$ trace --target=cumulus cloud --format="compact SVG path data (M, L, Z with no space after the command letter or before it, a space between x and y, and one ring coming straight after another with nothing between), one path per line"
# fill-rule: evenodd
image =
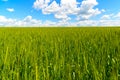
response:
M114 18L120 19L120 12L118 12L115 16L114 14Z
M14 8L7 8L6 10L10 12L14 12L15 11Z
M101 18L101 20L120 20L120 12L116 13L115 15L115 13L103 15Z
M53 1L51 4L44 9L43 8L43 12L44 14L48 14L58 12L60 8L59 9L59 5L55 2L57 1Z
M81 21L69 23L68 24L67 26L76 26L80 27L78 26L82 27L80 26L84 27L88 26L91 27L95 27L93 26L98 27L96 26L100 27L98 26L108 27L112 26L112 27L116 26L120 26L120 20L83 20L85 21Z
M28 16L21 20L14 19L10 18L6 18L5 16L0 16L0 26L40 26L42 22L39 20L33 19L32 16Z
M23 26L27 27L25 26L30 27L32 27L37 26L35 27L39 26L37 27L42 26L50 27L48 26L52 27L55 26L53 27L62 26L70 26L68 27L73 26L71 27L76 26L84 26L82 27L87 26L120 26L120 20L87 20L74 22L62 21L55 22L47 20L47 21L42 22L41 20L33 19L32 16L26 16L24 19L20 20L9 18L4 17L6 16L1 16L0 14L0 26L3 26L1 27L6 26L13 26L20 27L18 26L25 27Z
M112 15L104 15L100 18L103 20L106 20L111 19Z
M99 26L98 27L100 26L107 27L114 26L112 27L116 26L120 26L120 20L87 20L75 22L66 22L68 21L64 22L61 21L57 22L47 21L49 20L45 21L45 22L41 24L41 26L45 26L50 27L48 26L52 27L50 26L54 27L52 26L56 27L60 26L73 27L77 27L75 26L80 27L78 26L83 27L88 27L86 26L95 27Z
M120 26L120 20L100 20L98 25L101 26Z
M7 18L4 16L0 16L0 24L1 26L14 24L15 21L16 23L16 19Z
M90 19L90 18L99 14L103 11L98 9L99 8L94 8L97 4L98 6L98 2L95 0L83 0L81 3L76 0L61 0L59 5L55 0L36 0L33 5L34 8L38 10L42 10L43 14L54 14L54 17L58 19L62 20L66 19L64 20L69 20L71 19L70 15L73 15L77 17L77 20L85 20Z
M55 26L53 27L57 26L56 23L57 22L50 21L48 20L44 22L44 24L43 22L41 26L47 26L45 27L51 26L51 27Z
M78 18L76 19L81 20L88 20L88 19L101 13L101 12L98 8L94 9L95 6L99 4L98 3L96 0L84 0L81 5L78 15Z
M98 20L86 20L88 19L84 20L80 20L75 22L70 22L67 20L66 19L66 18L59 21L55 21L55 22L47 20L43 22L43 21L35 19L31 16L29 15L24 18L20 20L11 18L8 18L4 16L0 15L0 26L23 26L21 27L26 26L30 26L28 27L33 26L31 27L36 26L48 26L46 27L51 26L55 26L53 27L57 26L55 27L60 26L120 26L120 21L119 17L120 19L119 13L120 15L120 12L119 12L115 14L108 14L101 16L102 17Z
M25 27L26 25L29 26L38 26L42 23L41 22L40 20L33 19L32 16L28 16L26 17L21 21L24 22Z
M40 9L46 8L47 7L49 2L51 1L49 0L36 0L34 3L34 8L39 10Z

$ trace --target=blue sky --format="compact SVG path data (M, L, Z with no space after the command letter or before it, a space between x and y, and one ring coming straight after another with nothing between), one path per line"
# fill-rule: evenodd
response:
M0 26L120 26L120 5L119 7L120 0L0 0Z

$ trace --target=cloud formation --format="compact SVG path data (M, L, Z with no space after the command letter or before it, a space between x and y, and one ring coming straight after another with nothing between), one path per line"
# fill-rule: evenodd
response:
M48 20L44 21L35 19L31 16L29 15L24 18L20 20L11 18L8 18L4 16L0 15L0 26L23 26L21 27L27 26L32 27L37 26L35 27L39 26L38 27L42 26L46 27L45 26L49 27L48 26L52 27L50 26L54 27L53 26L55 27L60 26L119 26L120 24L120 15L119 17L120 13L119 11L118 13L114 14L106 14L100 17L102 18L98 20L80 20L75 22L71 22L66 20L61 20L57 22L50 21Z
M104 15L100 18L103 20L107 20L111 19L111 16L113 15Z
M81 4L79 12L78 13L78 17L77 15L78 18L76 19L81 20L87 20L94 16L95 16L101 13L101 11L97 8L94 9L95 6L99 4L98 3L96 0L83 0Z
M45 14L54 14L54 17L61 20L66 20L66 21L71 19L71 15L76 16L77 20L87 20L94 16L95 16L101 13L103 11L98 9L99 8L94 8L97 4L98 6L98 2L95 0L83 0L81 3L76 0L61 0L59 5L59 3L58 3L54 0L36 0L33 5L34 8L38 10L42 10L42 13Z
M14 8L7 8L6 10L9 12L14 12L15 11Z
M115 15L114 14L114 18L120 19L120 12Z
M6 18L5 16L0 15L0 26L37 26L41 25L41 21L39 20L33 19L32 16L26 16L24 19L20 20L10 18Z

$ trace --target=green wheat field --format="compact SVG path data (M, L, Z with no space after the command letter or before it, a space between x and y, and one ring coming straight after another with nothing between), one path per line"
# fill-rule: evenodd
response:
M96 28L98 27L90 28L67 28L61 27L63 28L0 28L0 80L120 80L120 29L119 27L113 28Z

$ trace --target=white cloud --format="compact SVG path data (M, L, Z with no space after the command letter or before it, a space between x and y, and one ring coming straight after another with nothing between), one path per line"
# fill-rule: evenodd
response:
M22 21L26 27L26 25L29 26L37 26L41 25L41 21L39 20L33 19L32 16L29 16L25 17ZM22 23L22 25L23 25L23 24Z
M100 18L103 20L106 20L111 19L112 16L110 15L104 15Z
M120 26L120 20L100 20L98 25L101 26Z
M39 26L43 23L39 20L33 19L32 16L28 16L21 20L14 19L10 18L6 18L5 16L0 16L0 26Z
M101 18L103 20L120 20L120 12L116 13L115 15L115 13L103 15Z
M43 13L46 14L54 13L59 11L60 7L59 6L56 2L57 1L53 1L49 6L44 9L43 8Z
M58 19L65 20L63 19L69 20L71 19L70 15L72 15L76 16L78 20L83 20L90 19L90 18L99 14L104 11L102 9L101 11L97 8L94 9L95 6L99 4L98 3L96 0L83 0L81 3L76 0L61 0L60 4L59 4L54 0L55 1L51 0L36 0L34 3L33 7L38 10L42 10L43 14L54 14L54 17Z
M74 14L78 12L77 11L80 9L78 7L77 9L78 2L75 0L61 0L61 5L60 3L61 9L59 12L61 12L61 11L68 15L70 14Z
M47 27L50 26L55 26L53 27L62 26L120 26L120 19L118 19L120 13L119 12L116 14L108 14L104 15L98 20L80 20L75 22L71 22L67 20L66 19L66 18L59 21L55 21L55 22L47 20L43 22L40 20L39 20L32 18L33 17L29 15L24 18L20 20L16 19L8 18L4 16L0 15L0 26L23 26L21 27L26 26L30 26L28 27L33 26L31 27L36 26L44 26L42 27L47 26ZM68 17L67 19L69 19Z
M100 10L103 12L106 12L106 10L104 9Z
M46 8L47 7L49 2L51 1L49 0L36 0L34 3L34 8L39 10L40 9Z
M77 20L87 20L94 16L95 16L101 13L101 11L97 8L94 9L95 6L99 4L98 3L96 0L83 0L81 4L80 9L78 13Z
M43 27L47 26L45 27L52 26L50 27L54 26L58 26L56 24L56 22L53 22L48 20L44 22L44 24L43 22L41 26L45 26Z
M93 27L96 26L94 27L100 26L107 27L112 26L112 27L116 26L120 26L120 20L85 20L83 21L76 22L70 23L69 22L68 26L78 26L87 27L85 26L89 27Z
M16 19L7 18L4 16L0 16L0 26L7 26L7 25L11 26L11 25L15 24L16 20Z
M15 11L14 8L7 8L6 10L10 12L14 12Z
M85 21L71 22L67 22L69 21L64 22L60 21L58 22L46 21L40 25L49 27L50 25L50 27L53 26L55 27L60 26L73 27L75 26L80 27L78 26L83 27L92 27L96 26L94 27L100 26L107 27L112 26L112 27L116 26L120 26L120 20L83 20Z
M42 22L41 20L33 19L32 16L26 16L24 19L20 20L9 18L4 17L6 16L0 16L0 26L13 26L20 27L18 26L25 27L23 26L27 27L26 26L30 27L39 26L37 27L41 26L46 27L50 27L55 26L53 27L62 26L70 26L68 27L73 26L71 27L76 26L84 26L82 27L87 26L120 26L120 20L87 20L75 22L61 21L55 22L47 20L47 21Z
M114 18L120 19L120 12L118 12L115 16L114 14Z
M60 19L68 19L70 17L66 16L68 15L63 12L60 12L55 14L55 18Z

